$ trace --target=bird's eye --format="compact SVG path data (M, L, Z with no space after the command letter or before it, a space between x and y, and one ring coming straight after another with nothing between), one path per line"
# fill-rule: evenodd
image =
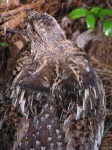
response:
M30 23L31 30L34 34L36 32L33 22L30 21L29 23Z
M27 28L27 32L31 34L31 32L34 36L36 33L36 31L33 24L31 25L32 24L28 24Z
M34 35L36 32L35 28L32 26L31 30Z

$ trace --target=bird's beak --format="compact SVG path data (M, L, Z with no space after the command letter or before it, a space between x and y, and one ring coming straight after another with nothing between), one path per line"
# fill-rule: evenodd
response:
M27 15L29 20L32 20L33 17L38 14L38 12L34 10L30 10L26 9L24 10L26 14Z

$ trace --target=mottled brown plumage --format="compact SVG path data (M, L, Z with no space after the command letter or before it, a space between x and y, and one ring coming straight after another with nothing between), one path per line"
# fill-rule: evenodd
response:
M1 92L1 103L0 116L1 120L0 146L2 150L72 150L98 150L103 135L105 112L105 95L101 80L98 75L94 72L85 56L84 52L78 48L70 41L66 40L65 34L54 18L47 14L41 14L34 11L27 11L29 21L27 29L28 35L31 41L31 49L23 51L18 55L7 80Z

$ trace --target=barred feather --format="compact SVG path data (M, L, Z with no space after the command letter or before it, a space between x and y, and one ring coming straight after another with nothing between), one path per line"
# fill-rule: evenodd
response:
M30 150L98 150L102 139L104 130L105 109L105 92L101 81L98 75L94 71L90 65L83 51L72 44L72 42L67 40L63 31L54 18L47 14L40 14L33 10L26 12L28 16L29 20L28 28L27 29L28 35L31 41L31 49L23 51L18 55L8 78L1 92L1 101L0 116L1 121L0 126L1 126L0 143L1 150L23 150L21 149Z

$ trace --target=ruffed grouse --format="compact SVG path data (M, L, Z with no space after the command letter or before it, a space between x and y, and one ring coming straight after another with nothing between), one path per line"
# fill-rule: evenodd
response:
M66 39L64 31L60 27L54 18L46 13L41 14L33 10L31 11L26 11L29 21L27 28L28 35L31 41L31 49L29 50L21 51L13 65L12 69L1 91L0 103L0 150L98 150L103 134L104 129L105 107L105 95L101 80L98 75L94 72L85 56L84 52L75 46L74 46L72 42Z

